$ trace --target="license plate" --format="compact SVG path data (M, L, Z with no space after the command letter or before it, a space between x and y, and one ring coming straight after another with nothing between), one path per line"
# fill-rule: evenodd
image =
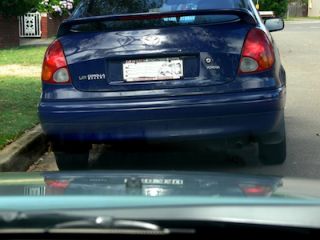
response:
M126 61L123 65L123 76L124 80L128 82L147 81L170 80L174 80L183 78L183 60L176 58L168 58L166 59L152 59L130 60Z

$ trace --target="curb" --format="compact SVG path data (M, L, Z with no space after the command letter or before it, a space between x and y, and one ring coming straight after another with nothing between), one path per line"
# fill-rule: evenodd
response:
M316 23L319 24L320 22L320 20L289 20L284 22L286 23L284 24L297 25L308 24L312 24Z
M16 172L25 171L46 152L48 148L48 142L44 134L40 125L37 126L25 133L19 138L15 141L4 148L0 153L0 172Z
M22 47L28 47L43 46L47 46L51 44L54 40L56 38L51 38L47 39L44 40L42 39L37 40L39 39L34 40L26 39L20 39L20 43L19 46Z

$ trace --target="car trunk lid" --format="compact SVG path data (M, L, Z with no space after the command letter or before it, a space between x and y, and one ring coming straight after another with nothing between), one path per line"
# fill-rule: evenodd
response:
M207 24L187 25L141 29L129 28L106 31L95 31L73 32L71 26L82 24L88 24L89 20L95 22L108 20L109 28L115 26L109 24L118 21L116 17L98 17L81 20L73 20L73 24L63 24L59 31L60 38L65 52L73 84L79 91L118 91L145 90L192 87L216 85L233 81L237 75L241 54L241 50L247 34L253 26L253 20L243 20L241 13L248 18L248 16L241 12L239 19L238 14L234 20L221 23L209 22ZM169 15L161 14L162 15L151 14L121 15L120 19L129 19L131 23L136 20L142 20L159 17L168 21L173 16L177 17L177 13L170 13ZM187 21L196 17L196 13L192 11L192 16L187 15L179 16L181 22L181 17ZM209 14L208 11L199 11L202 15ZM232 15L229 11L225 14Z

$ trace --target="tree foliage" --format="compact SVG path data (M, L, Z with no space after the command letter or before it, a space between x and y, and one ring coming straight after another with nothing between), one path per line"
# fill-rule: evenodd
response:
M22 15L33 9L39 4L40 0L0 0L0 15L3 16L7 17L8 16L17 16Z
M73 12L72 11L74 8L79 2L79 0L42 0L36 7L39 12L43 12L50 13L54 15L68 15L69 12Z
M277 16L281 16L283 17L287 13L288 5L288 0L260 0L259 3L261 12L262 11L273 11L275 12Z
M36 11L50 13L54 13L58 15L67 15L68 11L72 11L75 6L81 1L79 0L67 0L63 1L57 0L0 0L0 16L8 17L13 16L20 16L30 11Z

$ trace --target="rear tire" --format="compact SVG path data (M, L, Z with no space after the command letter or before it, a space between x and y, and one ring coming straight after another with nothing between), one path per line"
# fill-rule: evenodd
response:
M278 141L272 142L273 141L268 142L259 140L259 154L261 163L265 165L280 165L284 163L286 159L286 135L284 119L282 123L280 126L279 131L274 135L279 136L280 136Z
M284 139L284 140L277 144L259 144L259 149L260 161L265 165L280 165L284 163L286 159L286 139Z
M79 144L73 143L52 143L52 149L54 153L59 170L64 171L81 170L85 170L89 168L89 154L91 147L91 145L78 143Z

